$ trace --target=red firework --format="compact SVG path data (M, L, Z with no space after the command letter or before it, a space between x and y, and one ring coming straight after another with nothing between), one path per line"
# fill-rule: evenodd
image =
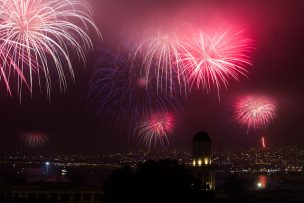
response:
M36 148L47 144L48 142L48 136L46 134L39 132L30 132L22 135L22 142L27 145L27 146Z
M183 42L183 46L184 50L180 57L183 64L183 73L191 88L194 84L198 88L203 87L208 93L212 85L216 87L218 92L222 86L227 88L229 79L231 78L238 81L240 75L246 76L248 71L246 66L251 65L250 57L248 55L249 51L251 51L253 42L251 39L244 37L243 32L232 33L227 31L226 32L212 36L206 34L201 32L195 37L193 37L187 41Z
M163 147L165 140L168 144L169 141L167 136L173 133L173 129L175 125L174 118L171 114L167 113L155 113L149 117L146 121L142 122L140 126L139 127L139 134L141 138L141 139L146 145L150 147L153 142L155 146L159 142Z
M261 139L262 143L262 147L265 148L266 148L265 138L263 136Z
M269 99L264 97L248 96L247 97L241 98L235 105L235 116L237 121L241 124L247 126L247 128L263 128L267 127L272 120L276 117L276 105Z

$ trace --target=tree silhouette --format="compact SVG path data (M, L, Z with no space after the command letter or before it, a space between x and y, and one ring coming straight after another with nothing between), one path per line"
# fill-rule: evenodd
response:
M240 195L243 194L244 190L244 184L239 176L235 175L231 175L227 180L224 186L224 189L227 194L228 194L230 199L240 198Z
M120 169L113 172L109 177L105 184L104 190L105 194L104 199L105 202L128 202L128 200L130 200L134 201L136 197L135 192L135 175L131 168L129 167L124 167Z
M183 200L186 201L191 189L191 174L186 170L184 166L179 165L177 161L167 160L157 161L150 161L146 163L139 165L137 171L137 183L139 195L140 202L175 202Z
M195 200L199 198L200 200L207 194L193 188L193 179L190 171L186 169L184 165L180 165L177 161L166 159L167 160L153 161L149 161L139 164L136 170L133 170L129 167L124 167L114 172L108 179L105 184L105 190L104 202L107 203L125 202L142 203L155 203L164 202L168 203L175 202L196 202Z

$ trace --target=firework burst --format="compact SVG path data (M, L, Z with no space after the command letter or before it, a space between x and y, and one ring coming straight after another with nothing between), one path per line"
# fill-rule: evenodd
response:
M142 62L141 70L145 75L148 80L151 76L156 78L157 86L157 91L161 92L172 93L177 91L173 89L177 81L179 85L179 91L184 94L186 92L185 79L181 71L181 65L180 52L182 48L182 45L175 32L164 34L162 34L160 28L157 35L148 37L136 45L135 51L133 54L133 62L137 63L139 57Z
M46 134L38 132L30 132L22 135L22 143L23 143L28 146L31 147L35 148L43 146L47 144L49 139L48 140L48 136Z
M174 118L171 114L167 113L154 113L139 125L138 129L141 142L142 141L150 148L152 144L156 145L159 144L163 146L167 143L168 145L169 141L168 136L173 134L173 130L175 125Z
M246 76L247 72L247 66L251 64L249 56L247 54L252 48L252 40L243 37L242 32L231 33L227 31L221 34L217 34L213 36L208 35L202 32L201 31L197 37L188 38L183 44L184 51L180 53L180 63L183 63L183 73L190 87L197 86L197 88L203 87L208 93L212 86L216 86L218 93L222 86L227 88L230 77L238 81L240 75Z
M157 92L157 82L154 76L146 78L146 74L142 74L140 68L140 62L138 62L138 67L136 70L134 60L131 68L130 62L127 58L120 54L113 54L107 51L102 51L102 57L97 63L97 69L90 83L88 95L88 103L93 112L97 114L102 120L116 123L122 129L128 129L130 134L135 134L138 124L144 119L146 115L149 115L156 111L161 112L165 112L169 110L175 112L180 109L180 102L183 98L169 94L162 94Z
M71 77L74 78L73 70L70 56L71 51L76 54L79 60L85 61L85 50L92 47L92 43L90 38L87 33L90 26L99 34L98 30L91 18L91 12L88 6L85 2L77 0L0 0L0 37L1 49L6 51L5 61L12 60L16 66L15 69L21 79L28 78L30 90L32 90L33 80L33 76L38 75L40 85L40 78L43 77L46 79L46 84L48 95L50 94L51 84L51 67L55 67L55 72L59 79L61 89L66 90L66 75L64 69L66 67Z
M270 100L264 97L261 97L249 96L247 97L241 98L235 105L235 117L238 122L243 125L247 126L248 130L250 128L256 129L257 128L263 128L267 127L270 123L276 116L276 105Z

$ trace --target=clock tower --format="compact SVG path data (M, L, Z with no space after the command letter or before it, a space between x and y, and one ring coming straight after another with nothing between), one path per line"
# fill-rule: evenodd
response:
M209 135L205 132L198 132L194 137L193 142L192 140L193 156L193 161L192 166L193 170L193 174L196 179L201 185L202 190L215 190L215 181L214 170L211 161L211 141Z

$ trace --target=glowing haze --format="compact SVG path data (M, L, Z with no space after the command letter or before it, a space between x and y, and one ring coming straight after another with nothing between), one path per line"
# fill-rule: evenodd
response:
M53 91L52 105L42 104L39 95L33 95L33 99L25 97L22 106L15 105L15 99L5 98L5 91L1 92L2 98L1 111L3 132L28 129L44 129L57 132L65 131L69 132L62 136L54 136L51 140L57 139L58 145L64 143L63 149L73 148L72 144L76 144L75 149L110 151L128 150L134 146L140 146L137 141L125 136L144 121L148 121L148 117L155 112L168 112L176 114L183 121L173 135L167 136L170 142L174 135L176 146L189 146L192 136L202 123L218 145L215 147L250 146L257 141L257 137L240 136L248 127L260 138L267 128L266 144L271 141L271 145L296 144L303 139L304 127L301 122L303 115L303 56L302 49L304 30L301 25L303 2L298 0L291 2L271 0L267 1L217 0L211 1L181 0L88 0L94 10L93 18L98 27L102 28L104 39L103 44L92 38L93 45L116 52L127 47L128 53L124 54L126 60L134 59L134 51L138 47L134 69L130 68L128 61L123 65L106 64L95 68L96 58L103 57L104 53L91 53L87 71L83 69L83 63L77 63L77 56L73 55L74 51L68 43L69 58L72 64L76 79L76 84L69 88L70 92L61 96ZM259 124L258 119L244 114L233 117L243 129L232 128L227 121L225 112L232 110L235 114L234 96L251 92L263 92L266 96L271 94L275 99L275 103L270 98L270 103L275 105L275 109L280 108L279 116L267 118L265 124ZM40 75L42 87L45 83L44 72L41 66L32 65L33 84L30 84L27 54L23 60L18 57L18 61L11 55L18 55L12 51L5 50L7 46L2 46L0 53L7 60L1 60L1 91L6 83L8 87L15 88L17 78L26 91L26 86L37 88L39 80L35 76ZM60 85L57 69L53 63L52 56L47 56L50 80L53 86ZM191 93L187 94L187 101L179 105L181 99L174 94L180 91L179 84L192 86ZM99 115L88 120L86 108L82 108L83 103L82 96L90 94L88 102L93 115ZM71 74L63 54L59 54L65 79L69 81ZM178 29L168 26L173 18L177 25L190 24L191 29ZM220 59L228 53L233 53L223 58L236 66L228 66ZM75 24L87 31L78 20L70 20ZM221 103L217 102L216 95L220 89ZM115 60L107 56L103 59L109 62ZM10 139L16 141L13 136L5 136L5 140ZM17 1L1 1L2 5ZM173 45L179 53L174 52L169 45ZM78 36L76 41L82 46L82 42ZM24 68L17 63L24 60ZM20 72L24 75L24 79L18 76ZM159 60L163 66L157 66ZM77 5L74 10L81 10ZM242 59L241 63L234 59ZM2 143L2 149L7 145ZM210 92L207 96L204 92Z

